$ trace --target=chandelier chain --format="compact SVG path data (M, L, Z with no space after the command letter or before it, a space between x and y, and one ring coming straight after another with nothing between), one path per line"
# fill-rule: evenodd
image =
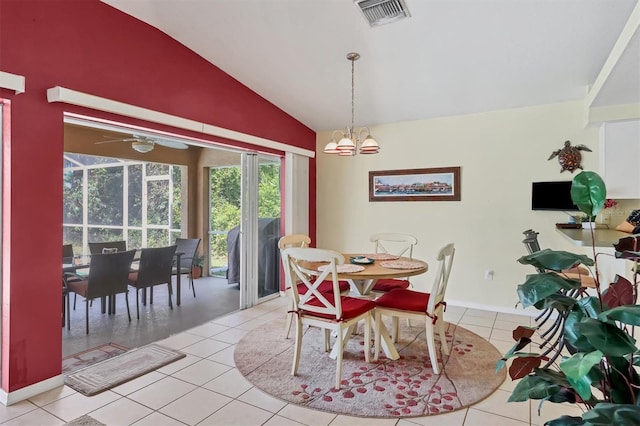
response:
M355 58L351 60L351 90L351 101L352 99L351 106L351 131L353 132L354 128L355 116L355 87L354 89L355 83L354 70L355 62Z

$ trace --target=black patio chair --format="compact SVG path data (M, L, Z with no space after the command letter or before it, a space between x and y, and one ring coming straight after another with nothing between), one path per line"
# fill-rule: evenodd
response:
M172 277L173 259L176 252L177 245L157 248L145 248L141 249L140 261L138 271L129 273L129 285L136 288L136 305L137 319L139 319L139 293L143 290L143 305L146 305L146 289L150 288L149 303L153 305L153 287L157 285L167 284L169 304L170 308L173 309L172 298L172 289L171 285Z

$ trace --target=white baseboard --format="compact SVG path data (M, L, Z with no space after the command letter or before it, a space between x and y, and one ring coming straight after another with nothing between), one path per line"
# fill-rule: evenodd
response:
M8 406L27 399L39 394L40 394L64 385L64 376L61 374L59 375L25 387L8 393L1 389L0 390L0 401L3 405Z

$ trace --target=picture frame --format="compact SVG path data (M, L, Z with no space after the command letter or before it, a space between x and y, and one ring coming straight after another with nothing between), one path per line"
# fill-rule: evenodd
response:
M460 167L441 167L439 168L429 168L394 170L369 171L369 201L461 201Z

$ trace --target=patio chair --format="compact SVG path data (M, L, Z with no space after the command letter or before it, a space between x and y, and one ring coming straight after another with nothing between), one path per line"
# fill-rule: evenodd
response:
M194 297L196 297L192 271L194 262L195 262L197 250L201 240L200 238L177 238L175 242L177 247L176 253L177 252L183 253L180 258L180 272L177 271L177 265L173 264L172 273L173 275L182 274L187 274L189 278L189 286L191 287Z
M108 242L89 242L88 244L91 255L104 253L105 249L109 250L110 249L116 249L117 252L126 251L127 249L126 245L126 241L112 241Z
M394 233L379 233L371 236L369 240L375 244L375 253L388 254L400 257L401 256L412 258L413 254L413 248L418 242L416 237L410 234ZM397 289L405 289L411 286L408 278L389 278L387 279L380 279L375 282L372 292L383 293Z
M172 285L171 287L173 261L177 246L171 246L156 248L145 248L141 249L139 267L137 271L129 273L129 285L136 288L136 311L138 321L139 319L139 295L140 291L145 292L148 287L150 290L149 303L153 305L153 286L166 284L168 291L168 299L169 307L173 310L172 297ZM146 305L146 294L143 295L143 305Z
M443 353L448 356L449 350L445 335L443 314L446 303L444 299L455 251L454 244L450 243L440 249L437 257L438 263L438 269L430 294L407 289L397 289L386 293L376 300L375 319L376 326L375 335L375 345L374 360L378 360L381 340L380 335L383 315L392 316L392 341L398 341L398 317L421 320L425 322L425 337L434 374L441 374L436 353L434 335L434 327L437 328Z
M135 250L131 250L122 252L92 255L89 271L89 275L85 279L78 281L71 281L67 283L68 291L81 295L85 298L86 308L86 333L89 334L89 307L90 301L97 298L114 297L118 294L124 293L126 299L127 311L130 322L131 320L128 301L128 278L132 262L135 254ZM67 328L70 329L70 318L67 314ZM69 293L67 293L67 307L69 303ZM109 313L114 312L110 309Z
M344 256L334 251L315 248L290 247L282 250L282 255L287 285L291 288L293 297L293 310L295 314L296 324L295 347L291 375L297 375L300 360L304 325L325 329L325 351L329 352L328 341L328 336L331 331L337 336L334 349L337 348L335 386L338 390L341 386L342 363L345 344L360 320L364 322L364 350L365 360L369 362L370 347L371 341L370 337L371 317L376 305L372 300L353 298L341 295L337 275L337 265L344 264ZM327 262L326 267L321 271L315 271L318 275L309 275L311 271L302 268L299 263L303 261L316 262ZM331 280L333 289L332 293L319 292L319 288L325 280ZM306 287L306 293L300 294L298 282Z

